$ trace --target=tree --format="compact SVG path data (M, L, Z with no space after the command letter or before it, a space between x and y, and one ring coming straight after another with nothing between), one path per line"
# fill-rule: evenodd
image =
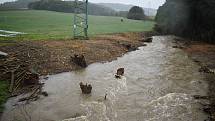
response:
M143 20L145 17L144 11L143 8L137 6L133 6L129 11L127 17L129 19L139 20Z
M155 19L157 24L155 27L155 30L163 34L173 34L175 35L189 38L193 40L202 40L215 43L215 14L215 1L213 0L167 0L165 4L159 8Z

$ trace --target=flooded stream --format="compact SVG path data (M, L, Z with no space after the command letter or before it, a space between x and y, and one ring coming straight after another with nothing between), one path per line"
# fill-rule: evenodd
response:
M207 84L203 80L203 76L198 71L199 66L191 60L188 57L183 51L172 47L174 44L171 36L155 36L153 39L153 43L149 43L146 47L140 47L139 50L128 53L114 61L105 63L97 63L89 65L86 69L49 76L48 80L40 80L45 82L44 89L50 95L47 97L43 97L38 100L25 105L20 104L16 105L17 101L20 97L12 98L7 102L5 111L3 114L2 121L204 121L208 116L200 109L201 107L198 100L193 99L192 95L207 95ZM87 83L91 83L93 87L92 94L90 95L82 95L79 86L80 81ZM114 76L116 70L121 67L125 68L125 75L120 79L115 79ZM106 93L107 95L107 100L103 100Z

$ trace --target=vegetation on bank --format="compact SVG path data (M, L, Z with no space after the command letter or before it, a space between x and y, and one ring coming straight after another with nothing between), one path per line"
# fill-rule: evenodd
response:
M215 35L214 37L215 31L215 4L214 0L167 0L165 4L158 9L158 11L157 15L155 19L157 23L155 29L159 32L166 34L173 34L181 36L190 38L194 40L199 40L211 42L215 43Z
M44 39L49 40L64 39L68 39L72 38L73 34L73 14L71 13L62 13L49 11L29 10L22 10L18 11L0 11L0 29L12 31L15 31L27 33L27 34L19 36L13 39L16 40L42 40ZM115 33L132 32L151 31L154 25L154 22L150 21L145 21L131 20L123 18L123 22L121 22L121 17L99 16L91 16L90 14L89 19L89 35L92 36L99 34ZM0 40L2 40L7 39L0 36Z
M0 114L4 109L4 104L6 101L9 95L8 89L9 85L7 81L0 81Z

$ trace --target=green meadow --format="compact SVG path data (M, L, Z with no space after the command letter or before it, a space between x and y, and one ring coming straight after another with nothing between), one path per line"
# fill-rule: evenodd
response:
M39 40L68 39L73 37L73 14L71 13L64 13L48 11L30 10L16 10L14 11L0 11L0 29L5 30L21 32L27 33L27 34L20 36L15 37L15 39L28 40ZM125 19L124 17L124 22L121 22L121 17L99 16L91 16L90 14L89 19L89 34L90 36L94 36L100 34L113 33L134 32L147 31L151 31L154 25L154 22L150 21L141 21ZM0 41L1 40L9 37L1 37Z

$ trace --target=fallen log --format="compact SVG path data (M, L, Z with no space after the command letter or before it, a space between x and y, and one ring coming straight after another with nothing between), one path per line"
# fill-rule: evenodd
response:
M14 84L15 83L14 80L15 82L14 77L14 71L11 71L11 80L10 85L9 92L13 92Z

